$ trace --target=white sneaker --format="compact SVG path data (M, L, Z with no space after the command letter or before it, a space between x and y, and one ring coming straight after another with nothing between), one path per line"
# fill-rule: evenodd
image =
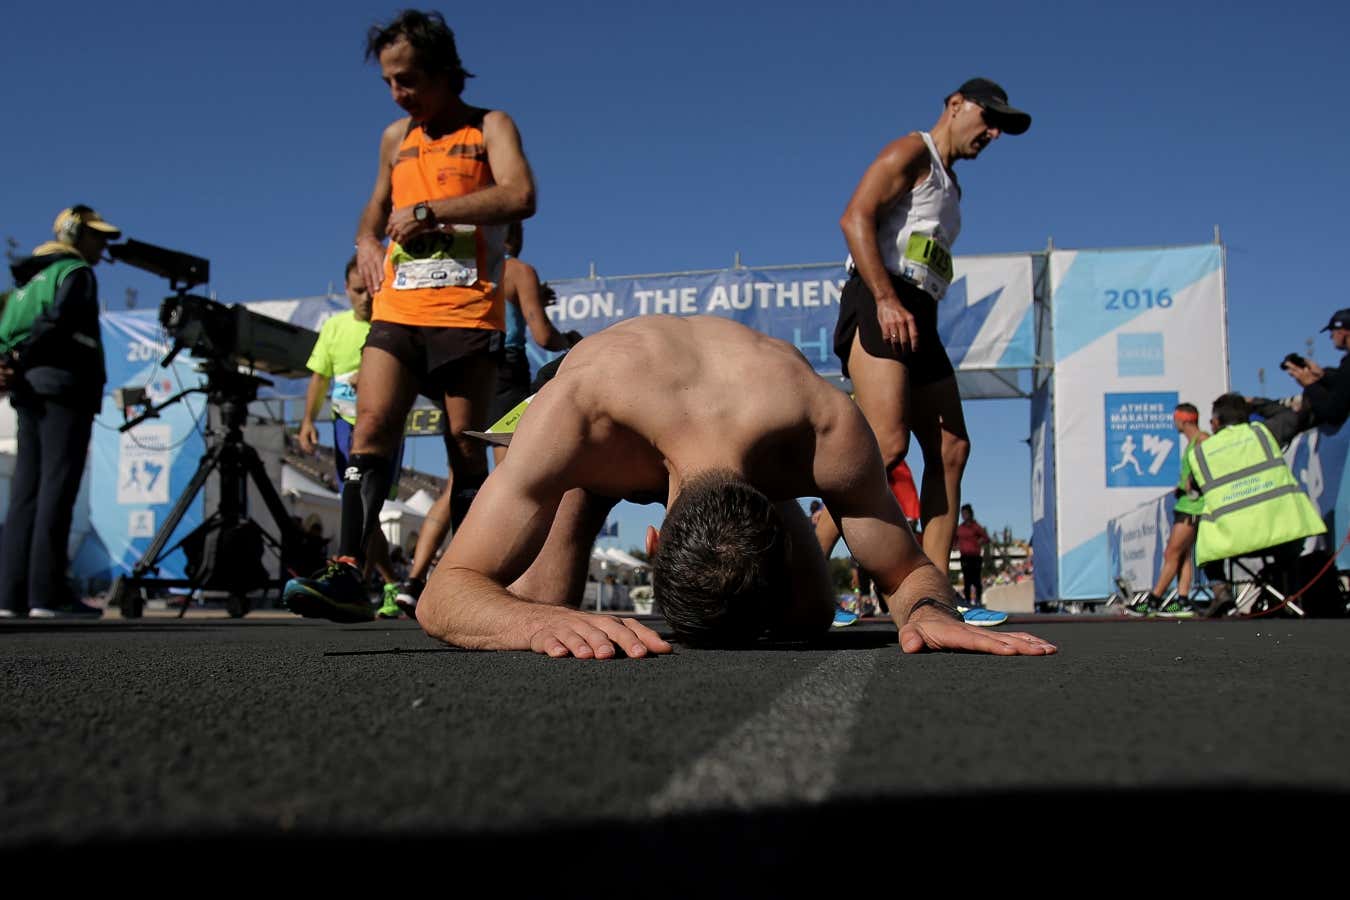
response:
M101 608L87 604L81 601L76 601L69 609L58 609L38 607L29 609L29 617L40 619L96 619L101 617L104 612Z
M16 619L21 617L14 611L7 608L0 608L0 619Z

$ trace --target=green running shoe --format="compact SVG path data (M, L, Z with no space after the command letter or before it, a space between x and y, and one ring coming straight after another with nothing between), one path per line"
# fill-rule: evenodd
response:
M1189 618L1195 618L1197 614L1194 608L1187 603L1176 599L1167 602L1155 611L1157 617L1178 619Z
M382 597L382 604L376 614L379 619L398 619L403 612L396 602L399 591L398 583L384 583Z

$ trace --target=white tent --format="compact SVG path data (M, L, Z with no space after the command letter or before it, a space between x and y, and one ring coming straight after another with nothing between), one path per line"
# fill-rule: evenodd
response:
M597 548L594 552L599 553L612 562L628 569L637 570L644 570L650 568L649 564L620 549L613 547Z

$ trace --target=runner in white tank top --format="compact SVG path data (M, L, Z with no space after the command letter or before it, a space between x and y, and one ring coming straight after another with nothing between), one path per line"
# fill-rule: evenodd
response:
M904 463L912 430L925 458L919 513L925 554L946 573L960 502L960 484L970 447L954 371L937 331L937 306L953 277L951 249L961 227L960 188L952 168L959 159L973 159L1002 134L1023 134L1030 126L1030 116L1008 105L1006 92L994 82L976 77L946 98L942 115L931 131L910 133L887 146L865 172L840 221L850 253L848 262L851 278L843 292L834 343L847 375L852 378L856 401L875 432L888 472ZM823 515L816 534L828 557L838 536L837 522Z

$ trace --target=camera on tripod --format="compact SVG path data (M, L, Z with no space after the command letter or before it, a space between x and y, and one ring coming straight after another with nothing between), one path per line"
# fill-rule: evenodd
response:
M205 384L190 387L158 404L151 403L144 389L123 388L114 395L128 420L119 429L125 432L190 393L205 393L219 423L207 432L208 447L192 479L130 573L115 580L108 602L120 606L124 617L140 616L149 587L183 587L223 591L228 594L227 608L233 617L247 614L251 591L284 585L288 570L317 568L307 536L295 525L268 476L258 453L244 439L243 428L259 387L272 383L252 373L260 371L284 377L308 375L306 363L317 337L316 332L255 313L240 304L230 306L187 292L210 279L208 260L138 241L130 240L107 248L112 259L167 278L175 294L162 301L158 319L174 343L161 365L167 367L184 348L203 363L197 369L206 375ZM219 478L219 505L201 524L171 548L168 541L211 475ZM253 483L276 525L277 536L268 535L249 515L248 485ZM180 547L187 558L186 579L156 578L161 560ZM272 578L262 563L268 545L276 551L282 571Z

